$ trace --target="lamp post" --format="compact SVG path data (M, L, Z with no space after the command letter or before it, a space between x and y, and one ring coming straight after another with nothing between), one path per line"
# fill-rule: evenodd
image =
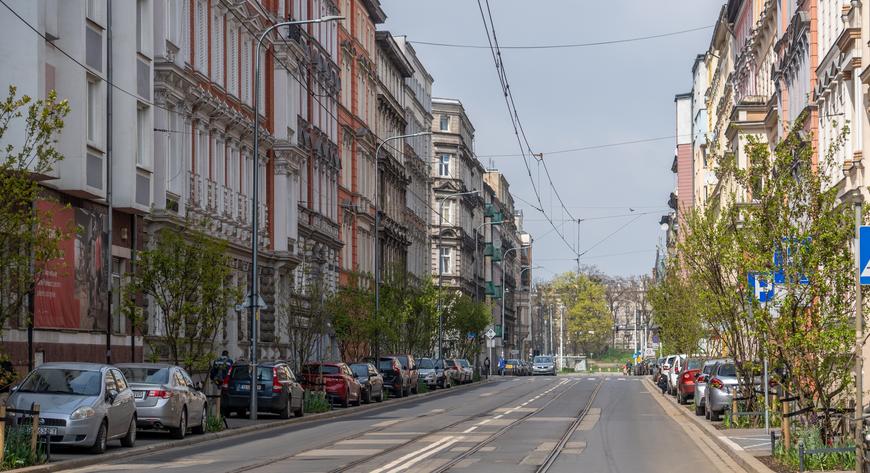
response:
M529 295L529 299L527 303L528 308L530 325L529 326L529 339L534 347L534 340L532 336L532 326L533 326L531 314L531 280L528 289ZM522 276L525 271L542 268L542 266L522 266L520 273L520 284L522 284Z
M254 156L252 182L252 206L251 267L251 286L248 300L245 303L250 312L251 326L251 354L250 365L251 385L250 420L257 420L257 342L258 322L260 305L259 298L258 264L259 186L259 138L260 80L260 51L263 41L268 34L277 28L296 25L320 23L345 19L340 16L326 16L311 20L289 21L274 24L263 31L257 39L255 58L254 111L254 121L253 152Z
M439 203L439 217L437 254L439 271L438 276L438 287L439 291L438 295L439 323L438 354L437 359L443 359L443 309L442 305L443 301L441 292L442 288L443 268L441 253L443 238L443 233L442 229L443 221L443 208L444 200L460 196L473 194L478 196L479 192L475 190L449 194L439 199L437 199Z
M381 278L380 263L380 245L379 238L380 216L380 194L379 153L382 147L390 141L421 136L431 135L431 132L420 132L416 133L400 135L389 137L381 141L376 149L375 158L375 214L374 237L375 242L374 261L373 267L375 274L375 315L379 318L380 310L380 282ZM375 358L379 358L379 353L377 353Z
M520 250L529 248L531 245L521 245L521 246L510 248L503 252L501 262L502 295L501 320L501 340L502 338L501 356L504 357L505 353L504 351L506 343L504 334L505 328L505 301L506 299L505 294L507 290L504 283L504 265L506 256L512 251Z

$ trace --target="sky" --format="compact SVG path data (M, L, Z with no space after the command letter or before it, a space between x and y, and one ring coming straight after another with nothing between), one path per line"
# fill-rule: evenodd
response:
M723 0L489 0L505 67L521 121L533 151L543 152L554 186L569 212L562 209L542 167L530 157L531 179L520 156L486 158L520 152L489 49L462 49L413 44L434 80L433 96L461 99L476 130L474 149L484 166L498 168L508 179L518 208L524 211L524 229L533 235L533 265L542 266L534 279L545 279L576 268L575 252L579 225L567 215L584 220L579 226L581 263L596 266L606 274L627 276L649 273L654 265L656 248L663 236L658 219L668 212L667 201L676 181L671 169L675 148L675 94L691 92L691 69L695 56L706 51ZM382 28L415 41L481 45L488 45L477 0L380 0L388 18ZM589 43L657 35L705 27L698 31L642 41L577 48L508 50L506 46ZM541 213L523 200L537 204L532 182L538 187L543 208L569 243L564 243ZM555 154L548 152L658 138L662 139L635 144Z

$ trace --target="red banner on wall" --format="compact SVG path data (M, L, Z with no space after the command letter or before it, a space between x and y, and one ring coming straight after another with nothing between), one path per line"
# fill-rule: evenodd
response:
M76 329L80 328L80 305L75 296L75 234L58 243L63 256L48 263L46 268L36 286L34 310L34 327L43 328L59 328ZM71 229L75 219L75 210L55 202L45 201L38 201L36 205L37 211L51 216L55 228L62 229Z

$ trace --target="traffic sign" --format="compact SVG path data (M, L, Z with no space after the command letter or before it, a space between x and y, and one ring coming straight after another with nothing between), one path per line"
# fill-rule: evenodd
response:
M648 357L655 357L655 349L650 347L647 347L645 351L645 356Z
M750 288L753 292L755 299L762 303L772 301L774 297L774 286L761 273L751 272L748 275L748 283Z
M256 304L252 299L250 292L248 292L245 297L243 304L239 304L235 306L236 311L241 311L252 308L252 307L266 310L267 306L265 302L258 294Z
M861 285L870 285L870 226L861 226L859 230L859 261L860 281Z
M485 333L486 338L490 340L491 340L496 336L496 332L491 328L489 328Z

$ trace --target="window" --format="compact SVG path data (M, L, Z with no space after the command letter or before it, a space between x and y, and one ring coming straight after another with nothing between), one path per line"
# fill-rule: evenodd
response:
M102 72L103 57L102 59L103 50L102 33L90 24L86 26L85 43L85 61L88 67L98 72Z
M450 177L450 155L446 154L442 154L439 158L438 166L439 172L439 176L444 177Z
M137 111L137 121L136 164L139 166L143 166L147 165L148 147L148 139L149 135L148 130L148 107L140 105Z
M150 56L151 46L151 34L152 28L150 28L151 23L150 19L151 19L148 8L151 4L146 0L137 0L136 17L136 27L137 51L147 56Z
M88 78L87 83L87 137L90 142L96 143L99 137L98 132L98 127L99 119L98 114L99 94L98 83L90 78Z
M207 6L205 0L197 0L195 8L196 15L195 20L196 35L195 42L195 62L197 70L205 74L208 73L208 25Z
M443 131L449 131L449 124L450 120L448 115L443 115L443 113L440 117L440 130Z
M225 52L224 41L224 17L216 13L212 20L212 36L214 43L212 47L212 61L211 65L212 69L211 77L219 86L224 86L224 56Z
M238 85L239 64L238 55L238 31L234 28L228 28L228 54L227 77L228 89L231 95L239 96Z
M440 263L439 272L442 273L450 274L452 271L451 259L452 255L452 248L440 248Z
M121 282L123 267L123 263L120 258L112 257L112 264L112 332L116 334L123 334L122 319L121 294L122 290L121 286Z

